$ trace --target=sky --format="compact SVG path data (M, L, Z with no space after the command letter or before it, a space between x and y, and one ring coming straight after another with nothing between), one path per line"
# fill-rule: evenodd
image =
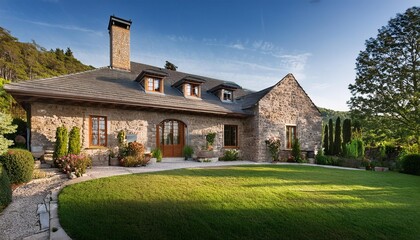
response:
M347 102L351 96L347 86L355 81L355 65L358 54L365 49L365 41L371 37L376 37L378 29L385 25L399 13L404 13L408 8L420 5L418 0L228 0L152 0L148 1L138 0L91 1L85 0L0 0L0 26L8 30L22 42L30 42L34 40L45 49L70 48L76 57L84 63L96 67L109 66L109 37L107 27L111 15L131 20L131 60L137 62L163 67L166 60L174 63L180 71L235 82L245 88L258 91L276 84L288 73L292 73L317 106L342 111L348 110Z

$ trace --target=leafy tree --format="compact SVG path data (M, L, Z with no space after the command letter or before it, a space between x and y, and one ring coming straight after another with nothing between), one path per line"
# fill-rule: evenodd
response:
M61 127L57 127L56 132L56 138L55 147L54 151L53 156L54 159L58 159L66 155L67 154L68 142L69 141L67 128L63 126L59 126Z
M407 141L410 136L416 136L416 141L420 142L420 91L419 87L420 67L420 7L412 7L389 21L387 25L378 30L377 38L371 38L366 41L366 49L360 52L356 62L356 78L355 83L349 85L352 96L348 103L350 107L352 115L363 122L362 124L365 128L365 133L381 130L379 137L390 139L395 139L401 142Z
M164 65L165 69L167 69L171 70L176 71L178 67L172 63L168 61L166 61L165 66Z
M328 125L325 125L324 130L323 143L324 153L329 153L329 138Z
M336 120L335 130L334 139L334 150L333 154L336 155L340 155L342 152L342 139L341 124L341 120L339 116Z
M328 123L328 125L329 131L328 129L329 134L328 139L329 139L328 143L329 147L329 151L328 151L327 155L333 155L334 153L334 136L333 134L334 130L333 121L331 118Z
M72 128L69 134L69 140L68 153L71 154L76 154L76 155L80 154L81 150L80 133L80 128L75 126L75 127Z
M4 136L5 134L9 134L15 132L16 128L16 126L14 125L12 125L12 117L9 115L2 112L0 112L0 155L6 152L9 146L10 146L14 143L12 142L14 141L6 139Z

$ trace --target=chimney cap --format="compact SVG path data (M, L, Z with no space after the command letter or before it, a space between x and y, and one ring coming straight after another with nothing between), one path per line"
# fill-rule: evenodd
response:
M110 30L112 25L116 25L123 28L130 29L130 27L132 23L131 19L129 20L128 20L114 16L113 14L110 18L108 26L108 30Z

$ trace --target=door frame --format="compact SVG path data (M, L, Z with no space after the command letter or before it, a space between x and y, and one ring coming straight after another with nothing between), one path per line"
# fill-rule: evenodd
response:
M187 125L182 121L175 119L166 119L157 124L156 127L156 146L161 149L164 158L165 157L182 157L182 151L186 141L186 133ZM174 122L177 122L178 126L178 128L179 144L171 144L166 145L162 139L163 134L171 134L172 137L171 142L173 143L174 138L173 140L174 133L173 135L174 127ZM165 125L163 125L167 122L171 122L171 127L170 133L165 133Z

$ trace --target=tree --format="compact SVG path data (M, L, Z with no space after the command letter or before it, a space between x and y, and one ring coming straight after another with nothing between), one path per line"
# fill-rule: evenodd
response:
M362 121L362 125L366 128L364 132L379 130L389 139L393 138L402 142L406 141L410 136L416 136L418 144L420 140L420 98L419 80L420 76L420 7L412 7L389 21L387 25L378 30L377 38L371 38L366 41L366 49L360 52L356 62L356 76L355 83L349 85L352 96L348 103L352 114L355 118Z
M343 121L343 125L342 134L343 138L342 147L343 155L346 155L346 145L350 143L351 141L352 136L351 121L350 119L346 119Z
M334 139L334 150L333 154L336 155L340 155L342 152L342 139L341 124L341 120L339 116L336 120L335 130Z
M75 127L72 128L69 134L69 141L68 150L68 154L76 154L76 155L80 154L81 150L80 133L80 128L75 126Z
M328 155L333 155L334 153L334 136L333 134L334 130L333 121L331 118L328 123L329 131L328 129L329 135L329 144L328 142L329 146L329 150L327 154Z
M330 153L329 152L329 138L328 125L326 124L324 128L324 132L323 141L324 154Z
M69 47L66 49L65 55L68 57L73 57L73 53Z
M13 133L16 129L17 126L13 125L12 124L12 117L9 115L2 112L0 112L0 155L1 155L7 151L8 147L12 145L13 143L13 141L5 138L4 135L7 134Z
M168 61L166 61L166 63L164 67L166 68L164 69L168 69L171 70L176 71L178 67L172 63Z

